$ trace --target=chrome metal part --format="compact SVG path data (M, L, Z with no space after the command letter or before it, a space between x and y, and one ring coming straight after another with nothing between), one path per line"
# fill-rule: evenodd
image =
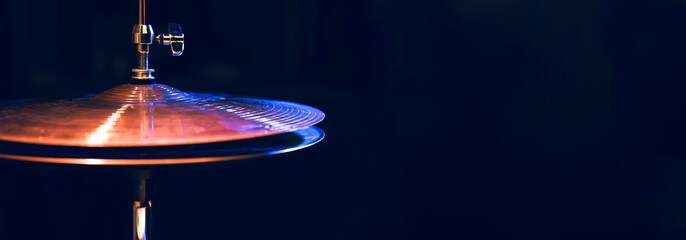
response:
M134 201L133 210L134 222L133 231L134 229L133 238L135 240L149 240L148 236L149 230L151 227L151 201Z
M145 0L140 0L139 24L133 26L132 35L132 43L137 44L138 63L137 68L133 69L134 75L131 79L132 83L141 84L154 84L155 82L152 73L155 69L149 69L148 63L149 45L153 43L154 35L154 31L151 25L145 25Z
M133 240L150 240L148 236L151 228L151 203L148 189L150 188L151 171L147 170L133 170L132 174L134 178L134 182L133 189L134 187L133 216Z
M144 81L150 81L150 82L146 84L154 84L154 76L152 76L152 72L154 72L154 69L132 69L132 72L136 75L132 76L132 79L139 80L140 80L141 84Z
M153 43L154 33L152 26L150 25L136 24L138 25L134 25L132 33L132 43L145 45Z
M152 26L146 24L145 17L145 0L139 0L139 23L134 25L132 33L132 43L136 44L137 46L138 61L137 68L133 69L134 74L131 79L131 83L136 84L155 84L155 79L152 73L154 70L149 68L148 57L150 51L148 46L155 41L160 44L170 46L173 56L179 56L183 53L184 47L184 35L179 24L175 23L168 23L168 32L166 33L155 36Z
M168 33L156 35L155 40L161 44L170 46L173 56L179 56L183 53L184 47L184 35L179 24L175 23L168 23Z
M155 78L150 74L155 71L148 68L148 63L149 45L153 43L154 33L152 26L148 25L139 24L134 26L132 33L132 43L137 44L138 60L138 68L133 70L134 73L139 73L132 77L133 79L144 80L152 80Z

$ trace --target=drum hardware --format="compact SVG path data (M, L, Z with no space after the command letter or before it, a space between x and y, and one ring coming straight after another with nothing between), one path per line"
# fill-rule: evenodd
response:
M139 0L139 18L132 31L132 43L136 45L138 62L129 83L120 85L96 95L84 95L47 99L33 99L0 103L0 158L37 162L68 164L141 166L135 170L127 169L134 182L133 219L133 240L149 240L152 202L148 191L153 171L145 166L215 162L258 157L283 153L305 148L317 143L323 139L324 131L313 126L324 119L324 113L316 108L291 102L224 94L188 93L163 84L158 84L148 63L150 48L154 43L169 46L173 56L181 56L184 50L184 35L179 24L169 22L166 33L155 35L152 26L146 23L145 14L146 0Z

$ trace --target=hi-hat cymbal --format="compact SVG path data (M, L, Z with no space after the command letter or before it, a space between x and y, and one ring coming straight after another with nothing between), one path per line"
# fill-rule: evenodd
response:
M60 146L0 141L0 158L37 162L90 165L159 165L182 164L216 162L223 161L245 159L272 155L294 151L316 144L324 138L324 131L314 126L290 132L248 139L200 144L165 146L139 147L86 147Z
M324 115L319 109L291 102L242 97L225 94L186 93L166 85L160 84L141 85L133 84L123 84L97 95L63 99L50 99L5 103L0 106L0 140L5 141L33 144L90 147L129 147L183 145L238 140L265 136L288 132L309 127L323 120Z

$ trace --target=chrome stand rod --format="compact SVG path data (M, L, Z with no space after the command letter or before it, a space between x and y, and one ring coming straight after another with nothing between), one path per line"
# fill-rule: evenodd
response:
M146 4L145 0L139 0L139 13L138 24L134 26L132 33L132 42L137 45L138 61L137 67L131 71L135 74L131 79L131 83L142 84L155 84L155 79L152 75L153 69L149 69L148 63L149 45L153 43L154 34L152 26L146 24L146 12L145 14Z
M139 0L139 23L137 24L145 25L145 0Z
M138 47L138 68L141 69L148 69L148 60L149 46L141 44L139 44ZM146 4L145 0L139 0L139 25L146 25L145 10Z
M140 170L133 173L134 182L133 186L134 190L133 211L133 240L150 240L151 218L151 204L149 191L150 185L150 179L151 175L150 171Z
M134 74L131 78L131 83L136 84L156 84L155 78L152 75L155 69L150 69L148 63L149 46L155 41L160 44L170 46L173 56L180 56L184 49L184 35L179 25L175 23L168 23L168 33L162 34L155 36L151 25L146 24L146 0L139 0L139 22L134 27L132 33L132 42L137 45L137 51L138 55L137 62L137 68L131 69Z

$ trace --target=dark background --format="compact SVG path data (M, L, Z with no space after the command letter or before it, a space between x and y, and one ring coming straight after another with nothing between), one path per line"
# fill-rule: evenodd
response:
M298 152L258 159L216 164L174 166L161 169L154 180L154 239L683 239L686 235L685 87L686 71L686 1L616 0L608 1L490 0L434 1L391 0L345 1L292 0L288 1L148 0L148 20L160 34L169 20L180 23L186 35L186 52L180 57L171 57L167 49L157 46L152 48L151 65L159 82L187 91L234 93L300 102L322 109L328 118L319 125L328 135L322 143ZM129 43L131 27L137 20L137 1L107 1L1 0L0 5L0 100L82 93L96 93L127 81L134 63L134 46ZM125 239L131 237L130 184L118 168L28 163L0 160L0 239Z

